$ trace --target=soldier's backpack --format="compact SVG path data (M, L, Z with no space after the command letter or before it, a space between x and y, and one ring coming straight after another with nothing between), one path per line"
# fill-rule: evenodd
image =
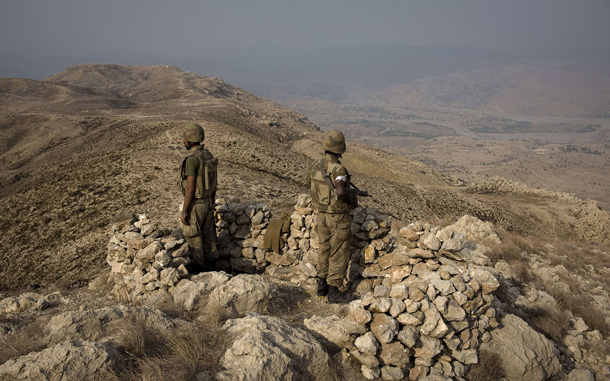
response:
M181 164L178 182L183 195L186 190L186 184L185 167L186 161L189 157L193 156L197 158L199 162L199 167L196 184L195 198L205 198L211 196L217 188L217 176L218 158L212 158L205 160L199 154L195 154L186 157ZM212 155L207 152L211 157Z
M322 159L311 169L311 195L312 199L317 205L321 209L325 211L331 203L331 198L336 198L334 183L332 184L324 167L324 159Z

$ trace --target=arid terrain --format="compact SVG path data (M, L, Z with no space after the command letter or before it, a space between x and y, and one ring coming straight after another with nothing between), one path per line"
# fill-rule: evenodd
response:
M610 207L608 175L608 151L610 123L610 95L608 91L610 68L606 62L591 62L530 59L459 47L368 46L335 51L309 52L312 57L301 57L304 62L315 59L321 63L318 70L301 70L291 75L302 80L289 82L288 67L283 75L267 76L262 80L226 73L236 84L302 113L324 131L335 128L348 132L350 139L372 145L424 163L443 172L470 182L482 177L498 175L537 188L574 193L580 198L596 200L606 211Z
M405 106L368 100L361 103L342 104L308 98L289 98L280 102L303 113L323 130L338 129L345 131L351 140L382 148L388 151L426 164L442 172L468 182L476 182L486 177L499 176L533 187L576 194L579 198L596 200L605 211L610 208L610 178L608 169L610 162L610 118L588 116L556 116L510 115L464 109Z
M0 292L4 298L26 289L77 288L104 277L111 225L134 213L144 213L162 226L177 228L180 196L175 183L176 172L184 150L179 135L181 124L194 121L204 126L206 147L220 160L218 197L227 200L251 200L268 204L272 214L291 213L300 193L307 193L305 174L307 165L321 154L323 131L335 128L345 131L349 145L343 160L358 187L368 190L374 197L362 200L363 206L375 208L404 225L419 221L445 226L467 214L495 224L506 244L495 249L492 262L503 260L516 268L513 288L500 289L504 309L511 308L509 301L533 287L544 288L553 296L563 324L555 333L543 332L559 344L575 319L571 314L586 316L587 324L603 336L590 351L599 357L598 363L586 358L586 365L602 377L610 362L601 355L606 349L609 315L604 314L610 290L607 261L610 231L608 162L610 119L587 116L566 120L558 117L508 118L471 110L412 108L383 105L341 104L304 97L291 99L293 111L215 78L190 73L173 66L126 66L90 64L72 66L42 81L0 78L0 205L5 212L1 216ZM553 290L541 268L557 270L562 265L561 279L575 296L597 290L576 306L574 299L559 297L564 289ZM283 292L286 304L276 311L295 321L310 312L303 304L294 303L295 294ZM0 321L18 329L38 319L49 319L51 312L44 312L42 317L1 316ZM575 360L564 353L562 378L575 367ZM548 315L530 313L540 329ZM325 311L325 304L315 299L313 311ZM106 305L95 298L90 308ZM571 279L566 268L574 272L579 279ZM74 301L60 308L77 308ZM582 267L573 264L580 254ZM340 307L326 312L342 313ZM293 307L298 316L288 314Z
M285 205L290 205L296 194L304 191L304 174L307 163L318 155L322 134L302 115L228 85L218 79L200 76L171 67L122 67L110 65L77 65L43 81L3 79L0 86L2 90L2 201L8 213L2 217L3 239L8 249L2 258L3 286L41 284L66 276L75 281L102 262L102 239L112 216L126 212L148 212L163 222L174 220L179 197L173 182L182 149L177 132L181 123L193 120L200 122L207 131L207 147L221 159L221 187L218 193L226 198L238 197L253 199L263 197L278 211ZM521 213L511 205L510 195L470 194L459 182L424 164L361 145L352 144L344 159L357 184L374 194L371 204L405 221L427 218L452 219L468 213L494 222L509 229L524 233L535 231L550 238L582 239L602 242L608 239L608 215L592 205L580 214L561 201L531 199L532 204L527 206L537 212ZM584 228L586 218L601 220L596 229ZM87 232L87 238L68 246L66 242L83 232ZM356 130L346 133L353 140ZM364 134L359 140L369 143Z

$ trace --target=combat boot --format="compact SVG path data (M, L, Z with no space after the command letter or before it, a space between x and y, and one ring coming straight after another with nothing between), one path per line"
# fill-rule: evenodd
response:
M317 290L316 295L319 296L327 296L329 291L329 286L327 283L326 278L317 278Z
M336 286L329 285L328 290L328 299L329 303L334 304L347 304L356 299L358 297L352 293L342 293Z

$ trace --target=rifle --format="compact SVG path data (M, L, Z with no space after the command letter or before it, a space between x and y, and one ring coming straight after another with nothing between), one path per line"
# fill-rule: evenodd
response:
M352 183L350 181L350 187L346 187L345 190L348 194L351 201L352 207L357 208L358 206L358 196L365 197L373 197L367 191L363 191L361 190L356 186Z

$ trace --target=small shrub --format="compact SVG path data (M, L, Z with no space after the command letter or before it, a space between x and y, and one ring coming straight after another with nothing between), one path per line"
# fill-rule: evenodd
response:
M114 375L117 380L156 380L179 381L192 379L200 372L205 371L211 375L221 370L220 360L229 345L225 334L215 327L215 322L197 323L177 331L161 333L150 328L141 322L126 322L119 337L120 349L132 356L130 363L121 371Z
M560 305L562 307L571 311L574 315L582 318L591 330L598 330L602 335L606 336L610 335L610 326L606 323L604 314L596 308L594 306L592 298L588 295L584 294L579 290L579 292L568 294L553 295Z
M526 258L523 253L524 249L522 247L529 249L530 247L523 242L527 242L524 238L514 233L510 233L503 231L501 234L502 244L490 245L492 252L489 256L494 265L499 261L504 261L508 263L515 273L517 280L523 283L528 282L531 278L528 266L526 262Z
M163 354L166 350L166 343L167 339L165 335L157 329L149 326L144 322L140 320L130 321L132 320L125 320L116 324L116 328L119 332L117 341L120 345L120 349L132 356L138 358L156 356Z
M561 311L551 308L547 308L536 307L526 309L517 314L530 324L538 331L542 333L549 338L559 342L565 334L569 327L570 315L565 311Z
M501 358L495 353L484 350L480 350L478 354L478 363L471 366L466 378L472 381L480 381L499 380L505 378L506 374L502 364Z
M530 273L529 268L525 262L517 260L516 260L509 262L509 263L515 274L518 280L522 283L528 282L531 278L531 274Z

